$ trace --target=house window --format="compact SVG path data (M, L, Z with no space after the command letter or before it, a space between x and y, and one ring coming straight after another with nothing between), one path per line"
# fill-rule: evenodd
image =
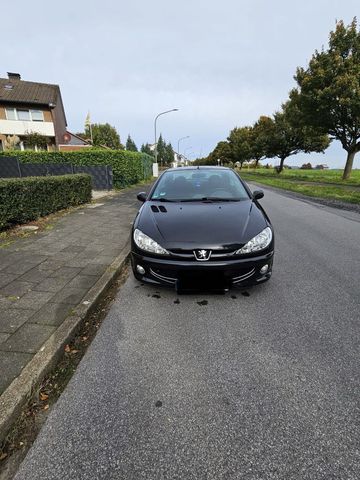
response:
M32 121L44 121L44 116L42 111L40 110L30 110L31 117Z
M17 109L17 114L18 120L23 121L30 121L31 119L29 110L23 110Z
M6 108L6 116L7 120L17 120L16 111L16 109L14 108Z
M7 120L31 121L42 122L44 121L44 116L43 111L39 110L32 109L30 110L26 109L6 108L6 116Z

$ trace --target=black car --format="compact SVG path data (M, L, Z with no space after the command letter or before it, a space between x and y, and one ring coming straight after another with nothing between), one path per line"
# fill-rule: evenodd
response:
M166 170L158 179L148 194L140 193L137 197L140 201L144 202L135 219L132 232L132 266L135 277L142 282L172 286L179 291L185 291L194 288L204 290L212 289L225 291L234 286L244 287L259 284L268 280L271 276L274 251L274 233L269 219L258 201L264 195L262 191L251 192L249 188L233 170L221 167L185 167Z

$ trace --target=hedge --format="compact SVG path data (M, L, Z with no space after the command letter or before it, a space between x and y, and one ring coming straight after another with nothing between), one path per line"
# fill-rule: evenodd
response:
M34 177L0 179L0 230L4 229L13 224L20 224L71 206L74 206L91 201L91 176L86 174L75 174L73 175Z
M58 151L52 152L42 151L44 152L26 151L2 152L1 155L16 156L21 163L68 163L80 166L108 165L112 167L113 174L114 186L118 188L137 183L143 180L150 179L152 175L152 170L153 158L145 153L117 150L98 150L90 148L85 148L79 151Z

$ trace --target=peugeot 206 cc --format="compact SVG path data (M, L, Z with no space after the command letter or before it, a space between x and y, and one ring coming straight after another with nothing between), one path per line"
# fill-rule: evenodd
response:
M131 253L134 276L140 281L156 285L165 285L175 287L178 291L215 289L225 291L232 287L246 287L259 284L271 278L274 252L274 235L272 226L268 217L258 200L264 196L262 191L251 191L245 182L231 169L220 167L184 167L166 170L157 180L148 194L142 192L136 197L143 203L133 223Z

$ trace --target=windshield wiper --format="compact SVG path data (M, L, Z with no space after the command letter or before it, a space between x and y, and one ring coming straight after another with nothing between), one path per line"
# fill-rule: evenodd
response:
M183 202L210 202L208 203L215 202L228 202L239 201L239 199L233 199L217 197L201 197L203 198L184 199L178 201Z
M214 201L219 202L236 202L240 200L240 199L216 197L207 197L206 200Z
M169 199L162 197L157 199L153 198L151 199L152 201L165 202L176 202L176 200Z

